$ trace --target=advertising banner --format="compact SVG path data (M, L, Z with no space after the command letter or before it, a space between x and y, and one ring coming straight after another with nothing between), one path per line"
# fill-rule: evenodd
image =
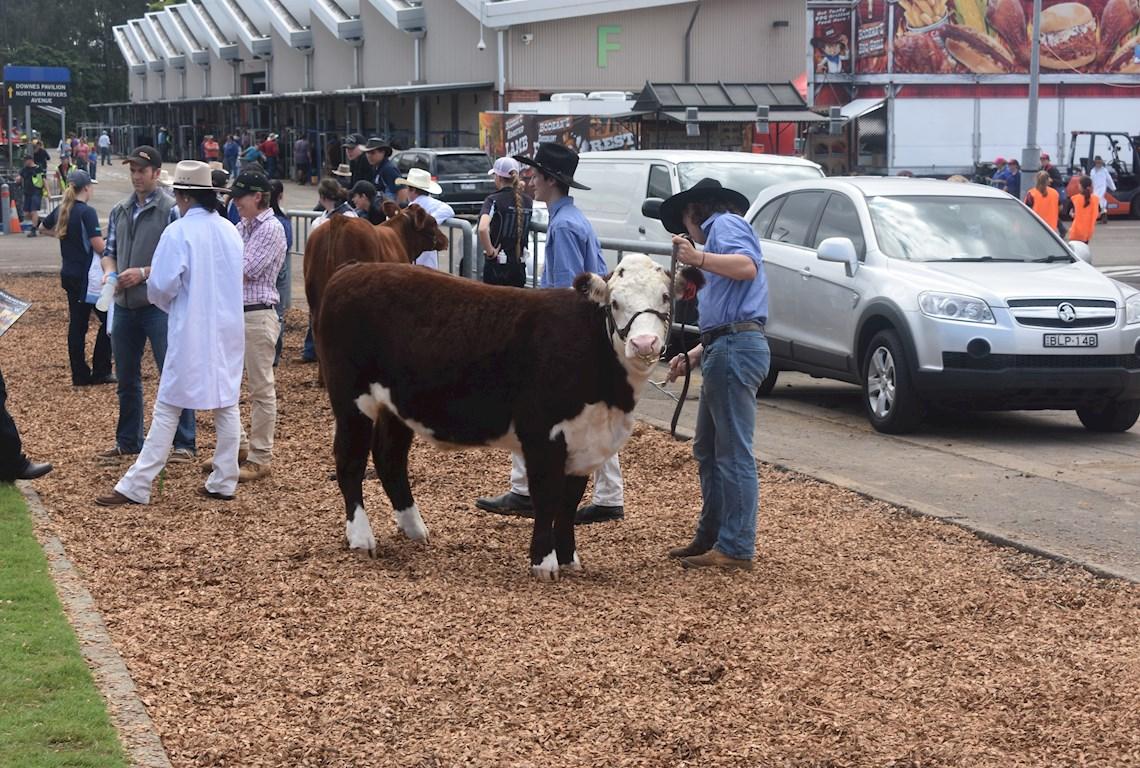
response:
M888 48L893 48L893 73L901 74L1028 74L1031 43L1032 0L896 0L893 13L893 30L886 0L860 0L851 8L826 8L814 10L813 46L817 73L883 73L888 71ZM1080 2L1043 0L1040 36L1042 74L1140 74L1140 4L1134 0L1084 0ZM853 33L855 40L853 46L848 39Z
M557 141L580 152L638 148L638 136L636 122L605 117L560 115L550 116L528 114L480 113L480 147L493 156L525 155L532 158L539 143Z

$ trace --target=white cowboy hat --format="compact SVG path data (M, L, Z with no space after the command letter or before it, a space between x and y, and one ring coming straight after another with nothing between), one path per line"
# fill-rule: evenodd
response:
M173 179L169 172L166 168L162 168L158 180L158 184L165 187L169 187L173 184Z
M213 186L211 168L207 163L193 160L185 160L177 164L171 185L174 190L189 191L206 191L227 192L226 188L218 188Z
M345 163L340 163L332 175L337 176L343 176L348 177L352 176L352 171L350 165Z
M431 194L438 194L442 192L440 185L434 181L428 171L420 168L411 168L408 172L406 178L397 178L394 183L399 186L406 186L411 187L425 191Z

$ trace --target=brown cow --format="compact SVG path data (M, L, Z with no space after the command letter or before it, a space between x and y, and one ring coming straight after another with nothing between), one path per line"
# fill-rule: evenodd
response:
M391 204L385 204L385 210L390 219L379 225L373 226L365 219L334 215L326 222L312 231L306 244L304 255L304 271L305 291L314 331L316 335L321 301L325 286L335 271L344 265L352 262L411 263L422 251L448 248L448 239L440 230L435 220L420 207L414 205L402 210Z
M525 456L536 513L530 549L531 572L542 580L558 580L560 571L580 568L574 537L574 514L590 474L621 447L633 429L633 408L664 346L673 284L668 274L644 254L627 256L608 280L596 275L580 274L573 289L533 291L486 285L425 269L410 269L384 264L352 265L333 275L321 313L317 346L336 423L334 446L336 474L345 505L348 546L375 551L375 540L363 503L362 483L369 451L402 533L416 541L429 535L412 495L407 472L409 450L414 433L439 446L501 447L519 451ZM685 279L699 281L700 271L686 269Z

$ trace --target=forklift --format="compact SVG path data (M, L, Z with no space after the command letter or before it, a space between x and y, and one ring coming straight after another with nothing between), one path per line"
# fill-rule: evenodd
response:
M1065 185L1066 198L1063 212L1066 219L1071 216L1071 198L1079 192L1079 178L1092 170L1094 157L1099 154L1110 172L1116 187L1115 191L1106 191L1106 213L1109 218L1126 217L1140 218L1140 136L1130 136L1125 132L1106 132L1072 131L1066 167L1070 175Z

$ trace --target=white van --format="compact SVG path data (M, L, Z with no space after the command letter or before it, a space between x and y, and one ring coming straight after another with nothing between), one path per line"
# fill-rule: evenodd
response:
M577 206L588 218L599 238L614 238L668 243L670 238L660 221L642 214L642 204L649 198L663 199L690 187L703 178L715 178L725 186L739 191L751 202L767 187L782 182L817 179L824 175L820 165L800 158L739 152L680 150L631 150L581 153L575 180L588 186L589 190L572 189L571 193ZM612 269L616 264L616 251L603 250L608 266Z

